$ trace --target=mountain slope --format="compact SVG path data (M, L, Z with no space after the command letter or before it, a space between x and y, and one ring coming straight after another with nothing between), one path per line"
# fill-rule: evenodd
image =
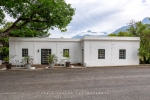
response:
M150 24L150 22L149 17L145 17L142 21L142 23L146 24Z
M113 33L117 34L121 31L126 31L129 27L129 25L125 26L124 26L118 29L111 33ZM146 24L150 24L150 22L149 17L145 17L142 21L142 23Z
M128 26L124 26L118 29L111 33L115 33L116 34L120 32L121 31L125 31L130 27Z

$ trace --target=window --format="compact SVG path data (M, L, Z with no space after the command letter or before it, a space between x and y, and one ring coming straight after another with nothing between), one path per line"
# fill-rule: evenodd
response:
M28 56L28 49L22 49L22 57Z
M119 52L119 59L126 59L126 50L122 49L120 49Z
M105 59L105 49L98 49L98 59Z
M63 49L63 57L69 56L69 49Z

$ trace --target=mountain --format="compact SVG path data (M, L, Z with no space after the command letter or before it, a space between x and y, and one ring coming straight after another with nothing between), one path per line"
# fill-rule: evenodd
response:
M86 32L82 32L72 37L73 38L81 38L85 36L99 36L104 37L108 35L107 32L93 32L89 30ZM129 27L129 25L125 26L123 26L111 33L115 33L116 34L120 32L121 31L126 31ZM145 17L142 21L142 23L146 24L150 24L150 22L149 17Z
M130 27L128 26L124 26L118 29L111 33L116 33L116 34L120 32L121 31L125 31Z
M73 38L83 38L85 36L107 36L107 33L105 32L93 32L89 30L86 32L82 32L78 34L77 35L72 37Z
M125 26L124 26L118 29L111 33L115 33L116 34L120 32L121 31L126 31L129 27L129 25ZM149 17L145 17L142 21L142 23L146 24L150 24L150 22Z
M142 21L142 23L146 24L150 24L150 22L149 17L145 17Z
M84 34L86 35L81 35L83 36L79 35L74 36L71 38L83 38L85 36L92 36L88 34Z

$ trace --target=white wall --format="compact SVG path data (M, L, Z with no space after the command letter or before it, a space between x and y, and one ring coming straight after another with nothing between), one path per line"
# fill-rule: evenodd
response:
M112 66L131 65L137 65L139 64L139 60L138 53L140 39L139 38L131 37L84 37L82 40L78 39L58 39L38 38L10 38L9 41L9 46L10 50L9 51L9 55L17 55L12 59L9 61L14 64L14 61L17 60L21 60L22 58L22 48L28 48L28 54L34 57L34 64L41 64L41 49L51 49L51 53L56 55L60 62L60 59L63 59L63 54L59 52L63 52L63 49L69 49L70 57L71 55L70 62L73 64L78 63L82 63L83 65L88 67L93 66ZM105 59L98 59L98 49L105 49ZM126 59L119 59L119 49L126 49ZM83 53L85 54L82 54L82 48L84 52ZM39 52L36 51L39 50Z
M138 50L139 46L139 42L125 41L108 41L110 40L106 41L93 41L89 40L91 41L84 41L84 47L85 49L84 56L85 54L84 58L85 66L94 66L92 67L97 66L114 66L131 65L138 65L139 63ZM98 49L105 49L105 59L98 59ZM119 59L119 49L126 49L126 59Z
M12 59L9 61L14 64L14 61L17 60L21 60L22 58L22 48L28 48L28 55L33 56L34 60L33 64L41 64L41 49L51 49L51 53L56 55L58 58L58 62L59 60L64 58L63 55L63 49L69 49L70 57L70 61L72 64L77 63L81 63L82 59L81 61L81 46L80 42L73 41L69 42L61 42L63 41L58 42L54 41L38 42L27 42L23 41L23 42L20 41L16 42L18 41L14 42L16 41L11 41L9 45L10 45L10 50L9 54L12 55L17 55ZM39 52L36 51L39 49Z
M139 63L138 51L139 47L139 42L125 41L119 41L121 42L116 41L112 41L112 47L111 45L112 49L112 57L111 61L112 59L111 64L112 66L121 65L138 65ZM126 49L126 59L119 59L119 49Z
M34 54L34 50L35 52L36 50L37 49L33 48L34 44L34 42L15 42L11 41L10 43L9 41L9 55L15 55L15 57L9 61L11 62L9 63L15 64L15 60L20 60L21 62L22 56L22 48L27 48L28 49L28 53L29 55L34 57L36 54Z
M84 44L84 50L85 48L84 53L85 57L84 55L84 62L87 64L84 66L110 66L111 57L110 53L111 55L111 47L110 43L112 42L109 41L85 41ZM98 59L98 49L105 49L105 59Z
M80 42L36 42L36 48L40 50L40 51L37 55L36 63L34 64L41 64L41 59L38 58L41 58L41 49L51 49L51 53L54 54L56 54L57 58L58 56L58 61L60 61L60 59L64 59L63 54L63 49L69 49L70 58L70 62L73 63L80 63L81 61L81 55L80 46Z

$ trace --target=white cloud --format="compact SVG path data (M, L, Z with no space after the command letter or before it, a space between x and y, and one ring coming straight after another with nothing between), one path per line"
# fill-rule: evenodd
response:
M88 30L100 32L112 32L118 28L122 26L125 26L129 21L133 19L136 21L142 20L145 17L149 17L150 15L150 13L148 13L150 8L150 0L109 0L111 1L103 0L86 0L83 2L80 1L82 0L66 0L67 3L71 3L73 8L74 6L76 9L76 13L72 21L69 25L72 27L70 28L67 36L68 36L70 31L70 33L74 32L74 34L78 34L78 32L86 31ZM70 36L71 38L71 33Z
M112 32L121 27L126 25L129 21L133 19L136 21L142 20L142 19L146 17L150 17L149 8L150 10L150 0L108 0L83 0L85 1L77 0L64 0L68 3L72 4L72 7L76 8L75 14L73 17L73 19L67 28L68 30L67 32L63 32L61 33L58 29L52 30L49 31L53 34L49 37L55 37L59 38L62 37L66 37L68 38L73 36L81 32L89 30L97 32L108 32L108 33ZM11 18L7 16L7 20L12 20Z

